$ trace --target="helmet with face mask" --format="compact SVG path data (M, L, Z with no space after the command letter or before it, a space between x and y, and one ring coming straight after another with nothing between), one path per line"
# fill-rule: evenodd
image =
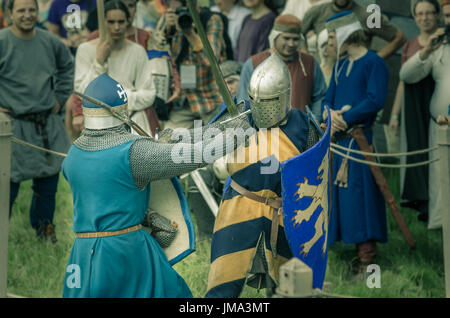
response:
M279 126L287 117L291 109L291 84L290 73L285 63L275 54L270 54L272 55L268 58L255 69L251 77L248 90L252 114L255 125L259 128L269 128Z

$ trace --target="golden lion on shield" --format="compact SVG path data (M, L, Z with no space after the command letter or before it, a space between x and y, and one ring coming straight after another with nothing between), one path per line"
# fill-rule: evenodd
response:
M303 221L308 222L318 207L322 207L322 211L315 222L314 228L316 232L310 240L300 245L302 249L299 255L303 254L307 256L310 250L325 233L325 239L322 248L323 255L325 254L327 245L328 223L328 192L329 164L328 156L329 150L328 150L321 163L318 169L318 175L317 179L322 181L319 185L314 185L308 184L308 180L305 176L303 183L297 183L298 188L294 195L297 202L304 197L310 197L313 199L310 205L305 210L293 210L297 214L290 220L293 222L293 226L299 226Z

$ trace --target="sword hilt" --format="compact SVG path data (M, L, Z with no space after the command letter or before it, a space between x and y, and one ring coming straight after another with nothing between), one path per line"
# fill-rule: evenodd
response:
M219 123L220 125L224 125L234 120L250 113L251 113L251 109L250 109L246 110L246 111L239 114L233 117L227 119Z

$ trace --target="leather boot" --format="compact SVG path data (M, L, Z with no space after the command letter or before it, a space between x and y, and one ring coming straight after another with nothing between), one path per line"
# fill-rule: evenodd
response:
M54 245L57 241L55 229L55 225L51 224L42 224L41 226L40 224L36 230L36 233L38 238L49 239Z

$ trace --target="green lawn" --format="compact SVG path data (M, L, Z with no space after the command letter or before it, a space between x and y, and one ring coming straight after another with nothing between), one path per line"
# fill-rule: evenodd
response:
M389 212L388 216L389 242L385 244L378 244L378 255L377 262L381 270L381 288L369 289L364 281L354 282L349 272L348 265L355 255L355 247L351 245L339 245L330 249L329 254L326 281L331 284L330 293L361 297L445 297L444 274L442 244L442 234L440 230L428 231L424 223L417 221L417 213L407 209L402 209L405 218L416 241L417 248L414 252L408 247ZM18 198L13 208L13 215L10 220L9 241L8 293L30 297L61 297L66 264L74 237L72 230L72 196L68 185L61 175L57 197L57 208L54 221L56 226L58 241L56 245L36 239L35 233L29 224L28 212L31 195L31 181L22 182ZM206 291L210 249L210 239L197 242L197 250L181 262L175 265L175 269L182 275L190 287L195 297L203 297ZM398 171L388 169L387 174L393 192L398 197ZM240 297L265 297L265 291L258 292L248 286Z

